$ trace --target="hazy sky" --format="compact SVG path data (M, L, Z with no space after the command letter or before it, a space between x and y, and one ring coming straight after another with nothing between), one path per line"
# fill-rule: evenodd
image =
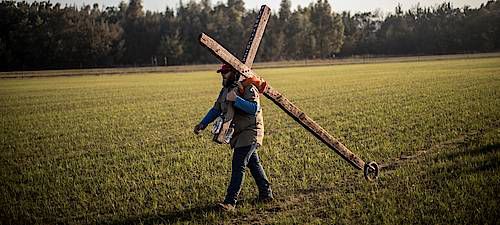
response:
M460 7L467 5L474 7L478 7L482 3L488 2L486 0L406 0L328 0L333 7L334 11L340 12L341 11L372 11L376 9L380 9L386 12L393 12L395 7L399 2L403 7L403 9L408 9L420 3L421 6L434 6L443 2L452 2L455 7ZM179 5L179 0L143 0L144 9L155 11L163 11L167 6L175 8ZM59 2L64 6L65 4L72 5L76 4L78 7L84 4L90 4L97 3L101 6L117 6L121 0L51 0L51 2ZM273 11L278 11L280 0L268 0L258 1L244 0L247 9L258 8L260 5L265 4L269 5ZM292 8L296 8L297 5L306 6L317 0L291 0L292 4ZM222 0L211 0L213 5ZM189 0L183 0L183 2L189 2ZM34 0L28 0L28 2L32 2ZM225 0L221 2L228 2Z

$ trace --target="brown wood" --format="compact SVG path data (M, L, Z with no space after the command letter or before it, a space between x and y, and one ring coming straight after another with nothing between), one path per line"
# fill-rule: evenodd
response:
M244 64L237 58L233 54L228 51L221 45L205 33L201 33L199 37L200 44L205 47L220 60L225 63L231 66L242 75L247 78L254 76L255 74L249 67Z
M362 170L366 163L358 157L346 147L332 136L311 118L308 116L301 110L280 93L269 86L263 94L269 99L281 108L281 109L315 136L338 154L356 168ZM201 45L205 47L213 54L223 62L231 66L245 77L249 78L253 76L258 76L257 74L228 51L221 45L206 34L202 33L199 40Z
M262 5L257 18L254 24L252 32L247 43L243 58L241 61L250 68L252 67L257 52L259 47L270 16L271 11L269 7L265 5Z

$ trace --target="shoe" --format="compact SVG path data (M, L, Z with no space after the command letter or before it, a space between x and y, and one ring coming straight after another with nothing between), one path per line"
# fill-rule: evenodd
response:
M268 196L262 197L259 196L257 199L257 202L260 203L268 203L274 201L274 198L272 196Z
M219 203L217 206L217 207L220 211L229 212L234 212L235 210L235 206L231 204L227 203Z

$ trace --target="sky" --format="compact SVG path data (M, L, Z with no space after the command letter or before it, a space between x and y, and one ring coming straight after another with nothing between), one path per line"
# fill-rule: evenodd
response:
M403 9L409 9L418 4L425 7L437 5L444 2L451 2L456 7L463 7L465 4L475 8L480 6L481 3L487 2L487 0L329 0L330 3L334 11L339 12L343 11L360 12L372 11L379 9L383 12L393 12L398 3L401 3ZM121 0L51 0L53 3L58 2L62 5L73 5L80 6L84 4L92 5L94 3L98 3L101 7L110 6L117 6ZM143 5L146 10L157 11L164 11L165 7L177 8L180 0L143 0ZM264 0L260 1L244 0L246 9L251 9L258 8L263 4L267 4L273 11L277 12L279 8L280 0ZM302 6L306 6L317 0L291 0L292 4L292 9L295 9L298 5ZM212 4L214 5L222 0L211 0ZM189 2L189 0L183 0L183 2ZM33 2L33 0L28 0L28 2ZM227 0L223 0L222 2L227 2Z

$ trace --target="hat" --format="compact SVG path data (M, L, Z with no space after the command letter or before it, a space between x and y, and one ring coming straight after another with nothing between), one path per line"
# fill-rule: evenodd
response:
M232 70L234 69L229 65L227 64L222 64L220 68L220 69L217 70L217 73L221 73L223 74L231 71Z

